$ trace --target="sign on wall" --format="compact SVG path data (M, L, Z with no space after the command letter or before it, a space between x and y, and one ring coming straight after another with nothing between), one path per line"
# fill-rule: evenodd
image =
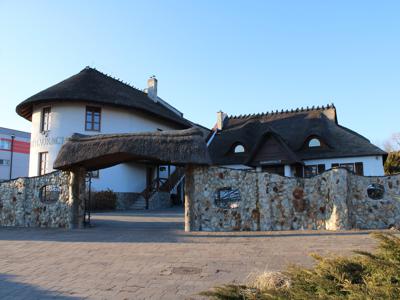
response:
M55 145L61 145L64 143L65 139L64 137L45 137L37 139L31 141L32 148L48 146Z

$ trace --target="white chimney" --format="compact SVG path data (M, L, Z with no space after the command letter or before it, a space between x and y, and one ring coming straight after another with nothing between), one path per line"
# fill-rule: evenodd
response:
M224 121L227 116L227 114L221 111L217 112L217 128L218 130L222 130L223 129Z
M157 102L157 82L158 82L154 75L150 77L147 82L148 87L147 90L148 96L156 102Z

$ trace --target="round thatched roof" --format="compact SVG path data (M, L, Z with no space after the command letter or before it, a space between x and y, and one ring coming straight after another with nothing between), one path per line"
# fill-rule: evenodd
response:
M78 167L83 167L90 171L110 167L124 162L133 161L140 163L183 165L191 164L200 165L207 165L211 163L205 141L202 132L195 128L184 130L177 130L157 132L132 133L124 134L112 134L88 136L79 134L74 134L62 147L54 163L54 169L69 170Z
M137 110L174 123L181 126L177 128L188 128L192 126L191 123L180 115L172 111L160 103L154 101L148 97L147 93L142 91L89 67L85 67L82 71L32 96L21 103L16 108L16 112L21 116L31 121L33 105L44 103L57 102L61 102L74 103L82 101L102 105L114 106Z

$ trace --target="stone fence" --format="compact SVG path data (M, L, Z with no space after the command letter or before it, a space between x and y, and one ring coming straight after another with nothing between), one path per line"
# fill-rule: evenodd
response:
M20 178L13 180L0 183L0 226L39 227L54 227L71 228L73 223L73 209L72 200L70 194L71 173L58 171L42 176L27 178Z
M185 229L197 231L226 231L249 230L253 231L315 229L331 230L352 229L381 229L400 226L400 175L384 177L366 177L358 176L342 168L330 170L312 178L289 178L263 172L230 169L214 167L193 167L186 172L186 210Z

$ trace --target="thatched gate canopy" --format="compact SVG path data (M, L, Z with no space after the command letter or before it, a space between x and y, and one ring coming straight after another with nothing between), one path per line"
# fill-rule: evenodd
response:
M63 145L54 163L54 168L62 170L70 170L78 167L82 167L89 171L106 168L122 163L130 161L134 161L140 163L184 165L190 164L195 165L207 165L211 163L206 144L202 132L197 129L194 128L185 130L176 130L157 132L134 133L124 134L111 134L87 136L88 135L75 134Z

